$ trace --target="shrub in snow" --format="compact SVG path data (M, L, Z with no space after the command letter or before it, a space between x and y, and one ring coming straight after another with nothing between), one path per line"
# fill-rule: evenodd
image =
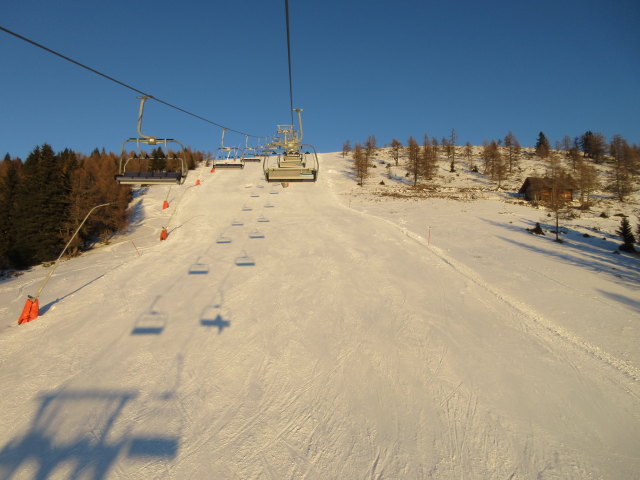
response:
M541 226L537 221L535 227L531 229L527 229L530 233L544 236L545 235L543 230L542 230Z

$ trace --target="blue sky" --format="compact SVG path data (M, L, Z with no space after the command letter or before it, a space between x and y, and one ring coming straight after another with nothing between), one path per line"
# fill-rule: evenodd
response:
M420 140L424 133L440 138L456 128L459 144L502 138L511 130L523 145L533 145L540 130L552 141L594 130L608 137L619 133L633 143L640 143L640 3L636 0L475 1L385 0L290 0L290 9L295 105L303 109L305 140L316 145L319 151L340 151L344 140L361 141L374 134L381 146L396 137L404 143L411 134ZM3 0L0 4L0 25L161 99L226 126L256 135L272 135L276 124L290 123L284 0L176 1ZM86 154L96 147L118 152L123 139L136 135L138 101L135 93L0 31L0 111L0 152L24 158L37 145L48 142L58 151L68 147ZM177 139L197 149L213 151L220 143L220 129L150 100L145 110L144 134ZM225 144L244 144L244 136L227 134Z

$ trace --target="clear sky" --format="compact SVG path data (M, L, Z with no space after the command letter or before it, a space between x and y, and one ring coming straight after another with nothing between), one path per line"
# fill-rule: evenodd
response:
M553 142L567 135L574 137L592 129L609 137L619 133L633 143L640 143L640 4L639 0L441 1L421 0L290 0L290 12L295 106L303 108L305 141L315 144L319 151L340 151L344 140L361 141L374 134L381 146L396 137L404 143L411 134L420 140L424 133L440 138L456 128L459 144L502 138L511 130L523 145L533 145L540 130ZM185 0L181 1L1 0L0 25L156 97L231 128L257 135L271 135L277 124L290 123L284 0ZM136 135L138 101L135 93L0 31L0 152L23 158L37 145L49 142L58 151L68 147L87 154L96 147L118 152L123 139ZM142 133L177 139L197 149L213 151L219 144L221 129L149 100ZM243 136L227 134L225 144L244 144Z

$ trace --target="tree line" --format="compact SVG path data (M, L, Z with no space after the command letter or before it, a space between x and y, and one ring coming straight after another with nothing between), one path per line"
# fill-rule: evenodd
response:
M35 148L24 161L6 154L0 165L0 269L22 269L57 258L90 209L99 204L108 203L113 205L97 209L89 218L70 246L69 253L74 255L88 248L98 240L106 241L115 233L127 226L129 215L128 206L132 198L132 190L130 186L116 184L114 178L118 171L119 155L95 149L89 156L66 149L56 153L50 145L44 144ZM197 162L204 158L203 153L189 151L185 152L189 168L194 168ZM165 168L157 162L148 168ZM152 153L152 159L159 156Z
M630 144L620 135L614 135L609 142L602 134L589 131L572 139L568 136L556 142L554 149L543 132L539 132L535 146L535 154L539 159L548 163L548 175L558 178L562 176L566 187L580 191L581 206L588 209L591 193L601 187L611 192L621 201L625 201L633 191L634 185L640 175L640 147L635 144ZM419 181L429 181L433 179L441 160L447 161L449 172L455 172L458 160L464 159L471 170L489 176L501 188L502 182L510 176L523 154L521 144L511 131L502 139L483 142L480 154L474 156L474 147L468 142L463 146L457 144L457 133L452 129L450 134L440 140L425 133L421 145L411 136L404 145L395 137L389 145L392 161L398 166L400 158L404 158L407 176L412 178L415 186ZM366 179L376 148L376 137L370 136L364 144L356 143L353 151L354 169L359 185ZM613 166L609 177L600 180L597 167L605 162ZM349 155L353 149L348 139L343 145L343 156ZM475 164L474 157L479 157L481 164Z
M569 201L573 199L573 191L578 190L580 207L587 210L591 204L591 195L601 187L613 194L619 201L624 202L634 190L634 185L640 178L640 147L635 144L630 144L620 135L614 135L608 143L602 134L589 131L573 139L567 136L555 143L555 150L543 132L539 132L535 145L535 157L546 165L546 173L542 180L548 191L542 203L554 214L556 227L556 241L561 242L559 235L559 219L568 214ZM405 146L395 137L390 144L389 154L396 167L404 157L404 165L407 170L406 176L412 178L414 186L421 180L428 181L434 178L440 158L447 161L450 172L456 172L456 159L463 158L471 171L486 175L496 182L499 190L503 181L511 175L524 152L517 138L510 131L503 139L484 141L478 156L476 149L475 157L480 159L480 165L474 163L474 148L468 141L464 146L456 146L457 133L452 129L451 134L440 141L435 137L430 138L426 133L420 146L413 136L409 138ZM376 138L370 135L364 144L356 143L353 151L349 140L343 143L342 157L352 154L354 171L361 186L368 175L376 149ZM625 216L617 233L623 238L622 250L635 253L634 242L640 242L640 224L636 226L635 237L631 225ZM597 165L611 164L610 174L604 180L598 172Z

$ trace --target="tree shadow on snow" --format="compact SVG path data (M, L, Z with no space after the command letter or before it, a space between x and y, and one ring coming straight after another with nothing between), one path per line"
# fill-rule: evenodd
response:
M603 234L599 233L599 237L593 236L586 237L581 233L569 227L560 227L560 237L564 242L560 244L554 242L555 236L555 226L542 224L543 230L548 231L552 229L552 233L538 237L530 233L524 228L511 224L503 224L489 220L482 219L486 222L524 235L536 237L540 245L534 245L509 238L498 236L501 240L539 254L543 254L565 263L585 268L598 273L604 273L613 276L616 281L622 281L626 284L636 287L640 286L640 262L635 258L628 258L623 255L614 254L619 244L603 238ZM535 222L526 221L533 229Z
M615 293L609 292L599 289L597 291L604 296L623 304L629 307L639 313L640 313L640 301L621 295Z

